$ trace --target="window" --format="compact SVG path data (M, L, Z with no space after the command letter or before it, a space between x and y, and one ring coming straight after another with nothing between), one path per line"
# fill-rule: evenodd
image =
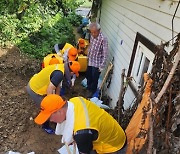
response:
M147 72L149 73L151 72L152 64L152 63L154 59L154 54L145 46L140 42L138 42L138 44L135 57L134 62L134 66L133 64L131 76L134 78L136 87L141 86L142 86L144 82L143 75L143 74Z
M152 64L155 56L153 52L155 47L155 44L154 44L149 40L139 33L137 33L137 34L133 50L129 67L128 72L128 76L134 77L132 78L134 79L132 82L136 89L140 86L143 86L144 82L143 74L147 72L148 73L150 73L152 68Z

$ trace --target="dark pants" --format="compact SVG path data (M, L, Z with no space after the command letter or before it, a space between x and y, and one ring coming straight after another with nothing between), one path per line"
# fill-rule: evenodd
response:
M27 92L36 104L38 107L39 108L40 108L40 104L42 100L45 96L40 95L36 94L30 87L28 82L28 85L26 87Z
M88 90L89 90L93 93L97 90L99 75L100 77L100 73L98 68L92 66L88 66L86 73L87 82L87 86Z

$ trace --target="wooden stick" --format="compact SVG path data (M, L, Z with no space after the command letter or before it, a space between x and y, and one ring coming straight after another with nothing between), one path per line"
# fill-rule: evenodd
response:
M99 89L100 95L100 100L102 97L102 91L104 83L105 85L105 81L106 81L110 71L112 70L113 66L113 65L110 61L110 64L109 64L105 75Z
M121 87L119 96L118 105L117 103L118 107L118 123L120 124L121 110L122 108L121 107L123 98L122 100L122 96L124 88L124 81L125 73L125 69L122 69L121 80Z
M166 134L165 141L166 145L165 145L167 149L169 146L169 134L168 136L169 130L169 126L171 118L172 104L172 85L170 88L169 97L168 110L167 120L166 125Z
M110 61L110 64L109 64L105 75L99 89L101 90L106 80L109 73L113 66L113 65Z

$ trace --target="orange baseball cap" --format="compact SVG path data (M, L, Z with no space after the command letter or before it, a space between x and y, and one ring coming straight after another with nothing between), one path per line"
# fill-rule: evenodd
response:
M78 52L76 48L72 47L71 47L68 52L68 57L70 61L74 61L76 59Z
M80 73L78 73L80 69L80 63L76 61L73 61L68 64L70 64L70 68L73 72L74 73L75 73L78 78L79 74Z
M34 121L38 124L40 124L40 125L44 123L44 122L48 120L48 119L51 115L52 114L62 108L63 106L66 102L58 95L54 94L49 94L51 95L48 95L42 100L41 105L41 111L37 117L36 117Z
M85 40L83 39L79 39L79 46L83 48L85 47Z
M51 57L53 58L49 61L49 65L58 64L60 64L59 60L55 57Z

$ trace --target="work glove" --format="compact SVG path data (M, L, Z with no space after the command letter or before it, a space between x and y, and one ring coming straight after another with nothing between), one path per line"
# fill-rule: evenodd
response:
M75 79L73 77L71 80L71 85L73 88L75 81Z
M61 55L60 51L56 54L59 55L61 57L62 57L62 53Z
M103 70L103 68L99 68L99 72L102 72Z

